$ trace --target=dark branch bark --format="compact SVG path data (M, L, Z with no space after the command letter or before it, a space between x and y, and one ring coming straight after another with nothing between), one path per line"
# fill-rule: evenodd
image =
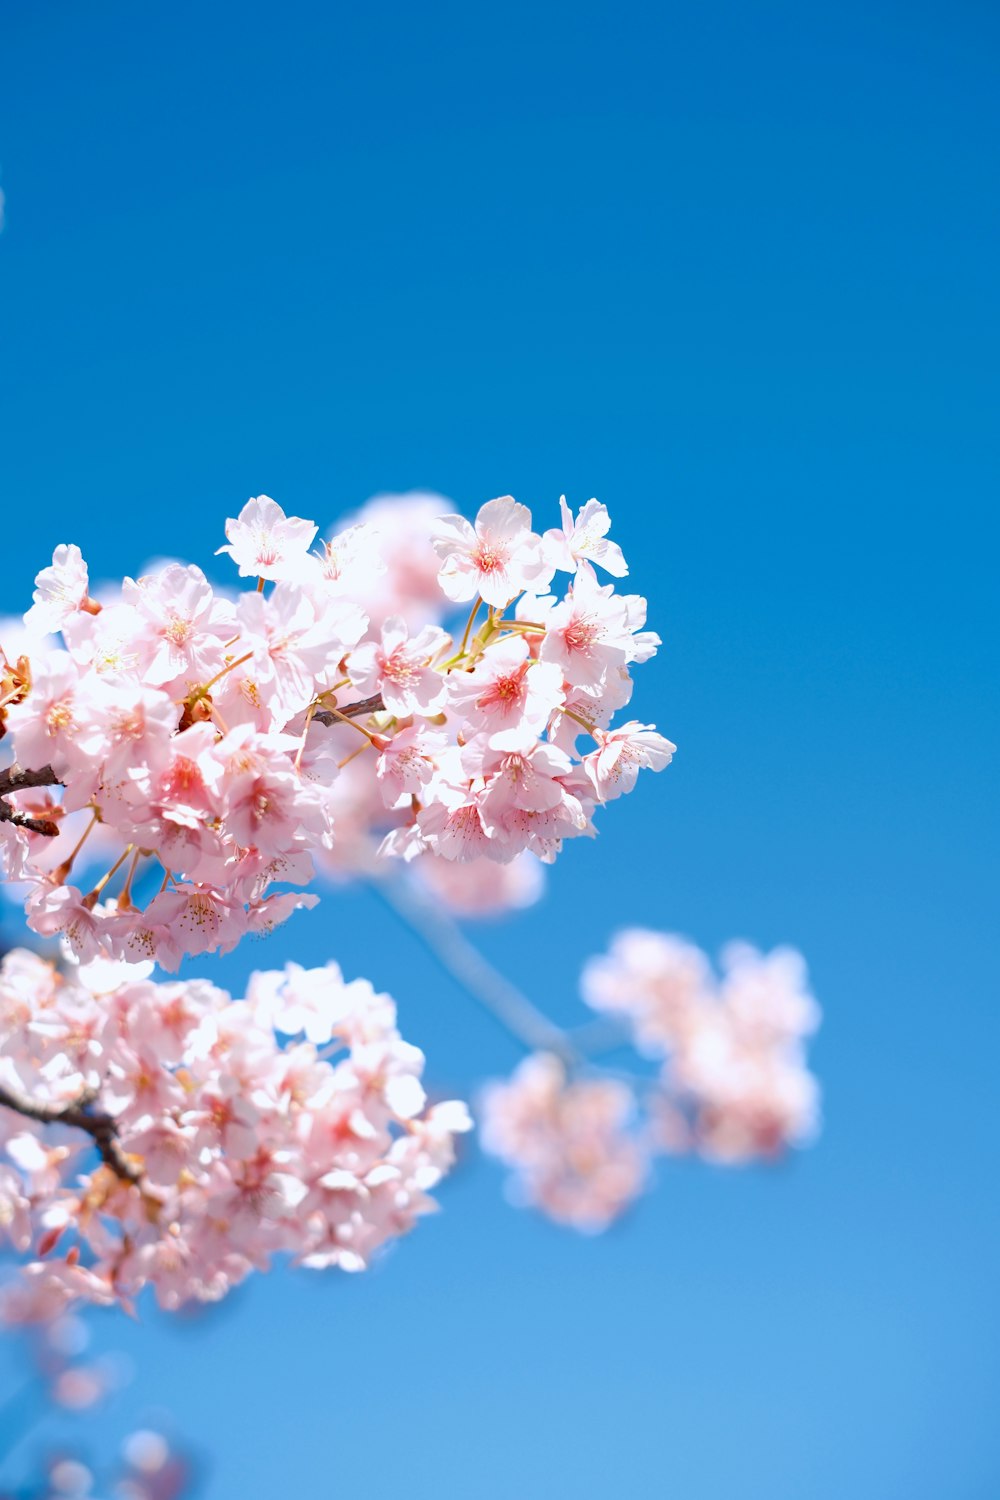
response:
M62 785L51 766L47 765L36 770L25 769L15 764L0 772L0 822L6 821L30 831L52 838L59 832L58 825L50 819L33 817L12 807L6 799L13 793L34 788Z
M85 1093L68 1105L60 1106L44 1105L0 1084L0 1105L38 1123L45 1124L60 1124L79 1129L91 1136L104 1163L122 1180L133 1185L140 1183L142 1175L129 1161L118 1140L116 1123L112 1117L94 1107L95 1098L92 1093Z
M313 716L316 721L329 726L335 725L342 718L366 717L370 714L383 711L384 705L381 694L375 694L369 698L337 708L336 712L319 709Z

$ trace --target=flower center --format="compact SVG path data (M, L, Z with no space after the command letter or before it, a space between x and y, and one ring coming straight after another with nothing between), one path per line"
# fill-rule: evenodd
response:
M502 569L507 559L506 551L487 542L481 542L475 551L474 558L477 567L481 573L490 574Z
M567 647L572 650L584 650L590 647L599 636L601 632L600 624L592 616L580 615L575 617L567 626L563 634Z

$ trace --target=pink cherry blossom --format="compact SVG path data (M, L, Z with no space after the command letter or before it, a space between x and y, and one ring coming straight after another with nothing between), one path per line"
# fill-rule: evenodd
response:
M449 643L450 638L439 626L427 625L411 638L406 621L400 616L391 616L381 625L380 640L361 644L352 652L348 669L350 679L361 697L380 692L387 711L401 718L416 714L429 717L438 712L444 703L447 689L445 678L430 665Z
M561 530L549 530L544 535L547 553L556 568L574 573L579 566L597 564L616 577L626 577L628 568L620 548L606 537L611 523L607 508L593 498L582 507L575 520L563 495L560 500L562 524Z
M437 578L445 595L454 602L470 601L478 594L493 608L503 608L527 588L551 576L551 569L542 556L540 538L531 532L531 512L509 495L490 501L480 508L473 526L462 516L447 516L436 522L432 532L434 545L443 563Z
M150 685L171 687L180 692L211 677L223 665L223 644L232 636L235 617L230 601L217 598L200 568L171 563L157 574L123 582L123 602L134 609L138 620L142 680Z
M35 580L34 602L25 615L25 625L30 631L54 632L60 630L75 612L91 605L88 595L88 569L78 546L71 544L61 544L56 547L51 565L41 570Z
M584 757L582 764L598 798L602 801L608 801L634 789L640 767L645 767L659 772L671 762L676 746L655 731L655 727L631 721L611 731L594 730L597 749Z
M38 1108L76 1105L48 1064L60 1059L61 1030L36 1031L34 1007L5 1038L0 1089L0 1237L23 1260L21 1289L4 1307L9 1318L50 1318L77 1301L130 1305L148 1284L168 1310L192 1300L215 1300L278 1254L309 1264L362 1269L386 1242L406 1232L435 1205L427 1194L454 1163L456 1134L470 1128L467 1112L456 1102L427 1107L420 1079L424 1056L399 1036L393 1002L364 983L345 984L337 967L255 975L245 999L237 1000L199 981L154 984L141 968L106 990L114 975L92 965L61 977L32 955L14 953L0 963L0 1009L11 1013L12 998L28 995L47 1017L89 1030L98 1041L95 1094L86 1108L111 1123L119 1156L100 1161L83 1124L28 1122L6 1101L27 1094ZM167 1033L175 1040L164 1056L158 1043ZM45 1145L47 1133L71 1146Z
M526 735L534 739L542 734L549 720L564 698L562 675L558 667L533 660L527 643L522 636L488 645L473 670L451 674L448 681L449 703L454 712L463 718L467 732L488 734L489 744L497 748L523 742Z
M569 596L550 611L545 622L546 632L540 648L540 657L543 662L553 662L561 668L566 679L575 686L599 687L610 673L624 666L630 659L633 649L633 626L625 597L615 594L613 585L600 586L589 569L576 573Z
M499 1157L516 1172L510 1186L513 1199L540 1209L556 1221L589 1233L600 1232L625 1211L644 1188L647 1172L647 1156L632 1126L635 1109L630 1089L616 1080L600 1078L568 1079L561 1061L549 1053L529 1055L507 1082L490 1084L481 1097L481 1138L485 1150Z
M313 899L295 891L321 870L340 878L371 874L387 859L512 862L526 852L551 863L567 839L592 835L595 808L632 784L639 766L660 768L673 748L645 725L612 723L632 692L630 666L655 649L639 595L618 596L581 563L563 599L541 593L554 574L526 508L507 496L482 506L474 526L455 516L434 520L444 503L423 495L409 512L400 498L378 500L316 555L307 551L316 530L260 496L228 527L226 549L246 576L275 582L231 599L216 592L199 568L174 562L100 592L98 613L86 602L60 614L62 643L21 630L17 662L4 657L0 724L20 765L50 770L54 785L12 793L13 822L0 820L0 856L6 881L22 881L28 922L45 935L59 933L77 954L157 959L172 972L186 954L230 949L245 935L262 934ZM428 619L481 591L490 610L453 637ZM568 532L579 552L587 536L604 537L604 511L588 508ZM68 550L53 566L71 575L77 557ZM28 829L24 819L40 818L53 838Z
M230 554L242 577L259 577L272 580L298 578L318 529L315 524L295 517L288 517L277 502L264 494L247 501L238 518L226 520L225 531L228 543L217 550L219 554Z
M663 1056L696 1026L712 998L713 984L709 960L699 947L677 936L635 928L617 933L608 953L588 959L582 971L581 989L584 1000L595 1009L623 1019L633 1028L640 1048L649 1054Z

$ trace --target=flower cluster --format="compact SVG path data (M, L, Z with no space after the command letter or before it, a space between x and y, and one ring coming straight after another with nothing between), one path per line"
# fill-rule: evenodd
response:
M779 948L767 956L744 944L731 944L723 953L723 976L717 980L703 951L676 936L635 929L617 935L608 953L587 962L582 979L583 996L595 1010L624 1023L642 1057L657 1060L659 1073L623 1080L584 1063L573 1078L554 1054L532 1054L506 1082L492 1084L483 1094L481 1135L485 1147L515 1169L515 1194L559 1221L590 1230L606 1227L642 1189L652 1154L693 1151L716 1162L737 1163L772 1157L810 1140L818 1126L818 1089L805 1061L805 1040L819 1025L819 1008L806 986L805 963L796 951Z
M509 1081L491 1083L482 1092L480 1137L483 1148L517 1169L509 1190L513 1201L540 1209L556 1222L587 1232L600 1232L630 1204L642 1188L647 1176L647 1155L634 1131L635 1101L630 1087L614 1078L584 1077L568 1081L564 1063L552 1053L533 1053L521 1063Z
M9 1321L51 1318L75 1300L129 1304L148 1283L167 1309L193 1299L213 1301L280 1252L309 1267L363 1268L380 1245L405 1232L434 1205L428 1194L454 1160L454 1134L470 1126L464 1106L451 1102L428 1108L420 1079L424 1056L399 1036L393 1002L363 981L345 982L336 966L257 973L240 1001L201 980L154 983L148 966L97 960L66 976L30 952L16 950L0 966L0 1238L29 1261L7 1293L4 1311Z
M0 725L14 762L36 780L0 786L0 856L8 881L27 883L27 922L40 935L62 934L82 962L101 954L176 969L183 955L231 949L246 932L264 932L316 897L302 891L320 864L341 872L371 867L372 833L379 833L378 856L510 865L526 852L551 863L565 839L592 833L595 808L633 788L640 768L663 769L675 748L649 724L611 721L632 695L631 665L652 656L659 639L645 628L646 601L599 580L595 566L619 577L627 571L604 507L592 500L574 517L563 499L561 527L538 535L527 508L508 496L487 502L473 523L419 502L422 549L372 513L313 551L318 528L261 495L227 523L223 552L252 585L234 597L213 587L199 568L174 562L95 598L80 549L62 545L41 574L17 644L0 657ZM79 877L98 851L108 863L87 888ZM444 629L455 607L469 608L463 629ZM496 879L515 902L528 886Z

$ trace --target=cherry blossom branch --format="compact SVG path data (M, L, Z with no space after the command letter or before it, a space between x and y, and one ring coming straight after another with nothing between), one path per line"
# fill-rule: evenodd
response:
M122 1180L131 1184L140 1183L142 1174L129 1161L118 1140L116 1124L112 1116L93 1108L97 1095L92 1091L86 1091L68 1105L44 1105L5 1085L0 1084L0 1105L39 1124L60 1124L79 1129L91 1136L104 1163Z
M56 823L48 819L32 817L11 807L7 799L13 793L31 788L62 785L51 766L47 765L35 770L25 769L15 764L0 772L0 822L6 821L30 831L49 837L55 836L59 831Z
M374 877L371 883L373 890L388 908L402 921L454 980L513 1036L529 1050L542 1050L554 1053L570 1066L578 1066L587 1059L571 1034L552 1021L521 991L488 961L462 931L458 924L421 891L392 877Z
M340 719L366 717L371 714L383 711L384 705L381 693L376 693L370 697L352 704L345 705L333 711L320 709L312 715L315 720L328 726L334 726Z

